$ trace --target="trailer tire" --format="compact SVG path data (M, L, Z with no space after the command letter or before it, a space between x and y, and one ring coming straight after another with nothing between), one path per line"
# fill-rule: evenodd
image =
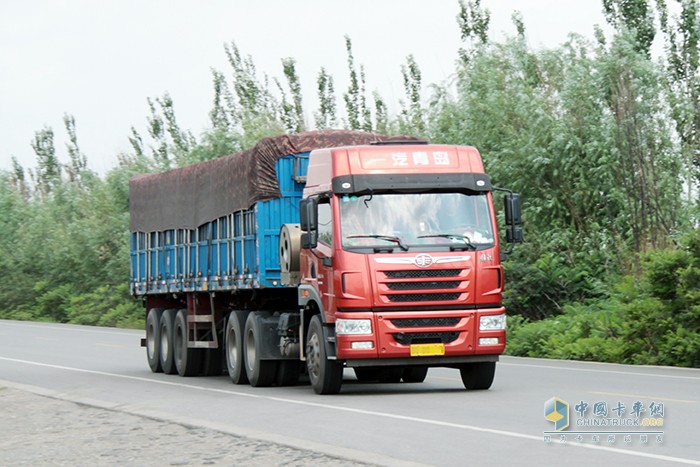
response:
M213 348L211 349L205 349L203 353L202 374L204 376L219 376L223 373L222 363L221 348Z
M409 366L404 368L402 376L402 380L406 383L422 383L426 378L428 370L428 366Z
M261 321L257 318L263 315L258 312L251 312L246 321L244 334L245 338L244 345L245 363L246 373L251 386L256 387L265 387L269 386L275 381L277 370L277 360L263 360L260 358L263 352L262 346L264 341L262 336L263 328Z
M184 377L195 376L201 372L202 366L202 349L192 348L188 348L188 334L187 309L180 309L176 315L173 337L175 366L179 375Z
M146 342L147 360L150 368L153 373L159 373L163 371L160 359L160 319L163 313L163 308L153 308L148 311L146 322Z
M175 315L178 311L174 309L168 309L163 311L160 320L160 348L159 355L162 371L166 374L173 374L177 373L174 361L174 345L173 340Z
M490 388L493 382L495 374L496 362L480 362L465 364L460 368L460 373L463 384L467 390L486 390Z
M278 364L276 379L276 384L279 386L291 386L296 385L300 377L301 371L301 362L294 360L280 360Z
M225 330L225 351L227 368L229 376L234 384L245 384L249 383L246 371L245 357L243 348L246 313L233 311L229 315Z
M325 342L321 320L319 315L314 315L311 319L307 336L306 349L307 365L309 377L312 387L317 394L336 394L340 391L343 380L343 367L342 363L328 359L325 346Z

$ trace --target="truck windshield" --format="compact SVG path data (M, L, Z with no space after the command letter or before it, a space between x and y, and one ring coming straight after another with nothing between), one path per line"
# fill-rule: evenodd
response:
M343 248L350 249L377 248L385 249L392 246L400 246L402 250L427 246L466 249L481 249L493 246L494 236L487 194L469 195L458 193L429 193L427 194L378 194L359 196L344 196L340 198L340 214L342 241Z

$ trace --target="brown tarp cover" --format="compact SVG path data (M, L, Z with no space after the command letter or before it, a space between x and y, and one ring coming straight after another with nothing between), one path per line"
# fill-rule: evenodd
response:
M252 206L255 202L281 197L275 167L278 159L287 155L303 153L316 149L368 144L377 141L400 140L412 140L416 138L401 136L388 136L359 131L326 130L263 138L250 150L161 173L136 175L130 181L130 228L132 232L147 232L181 228L194 229L206 222Z

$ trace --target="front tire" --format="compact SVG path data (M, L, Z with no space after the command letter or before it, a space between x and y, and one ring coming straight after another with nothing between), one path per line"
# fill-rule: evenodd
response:
M336 361L328 360L325 346L325 342L320 315L314 315L311 319L307 336L306 351L307 365L310 382L314 390L317 394L337 394L341 390L343 375L343 368L342 364Z
M244 334L245 338L244 346L246 370L246 374L252 387L264 387L269 386L275 381L277 370L277 361L273 360L261 360L263 348L263 327L259 317L261 313L251 312L246 321Z
M161 346L160 341L161 337L160 332L160 320L163 313L163 308L151 308L148 313L146 323L146 340L147 360L152 372L158 373L163 371L160 359L160 352Z
M300 377L301 371L301 362L296 360L281 360L278 364L276 379L277 386L291 386L296 385Z
M428 366L410 366L404 368L402 376L402 380L406 383L422 383L426 378L428 371Z
M486 390L490 388L493 382L495 374L496 362L480 362L476 363L471 363L463 365L460 369L460 374L466 390Z
M202 366L202 349L188 348L188 333L187 310L181 309L176 313L174 332L174 354L175 366L179 375L184 377L195 376L200 373Z

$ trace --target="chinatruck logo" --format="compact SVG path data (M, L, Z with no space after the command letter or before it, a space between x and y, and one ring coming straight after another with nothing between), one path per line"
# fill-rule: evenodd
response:
M604 400L581 400L573 405L574 416L570 417L570 404L559 397L553 397L544 403L544 418L553 425L554 431L544 431L544 441L549 444L556 438L561 444L573 440L581 443L585 442L615 444L619 439L629 446L635 441L642 445L646 445L652 442L663 445L664 437L664 432L657 429L664 426L665 407L663 402L653 401L631 400L627 401L619 400L610 403Z
M569 426L569 404L561 399L554 397L545 402L545 418L554 423L555 431L561 431L565 429Z

